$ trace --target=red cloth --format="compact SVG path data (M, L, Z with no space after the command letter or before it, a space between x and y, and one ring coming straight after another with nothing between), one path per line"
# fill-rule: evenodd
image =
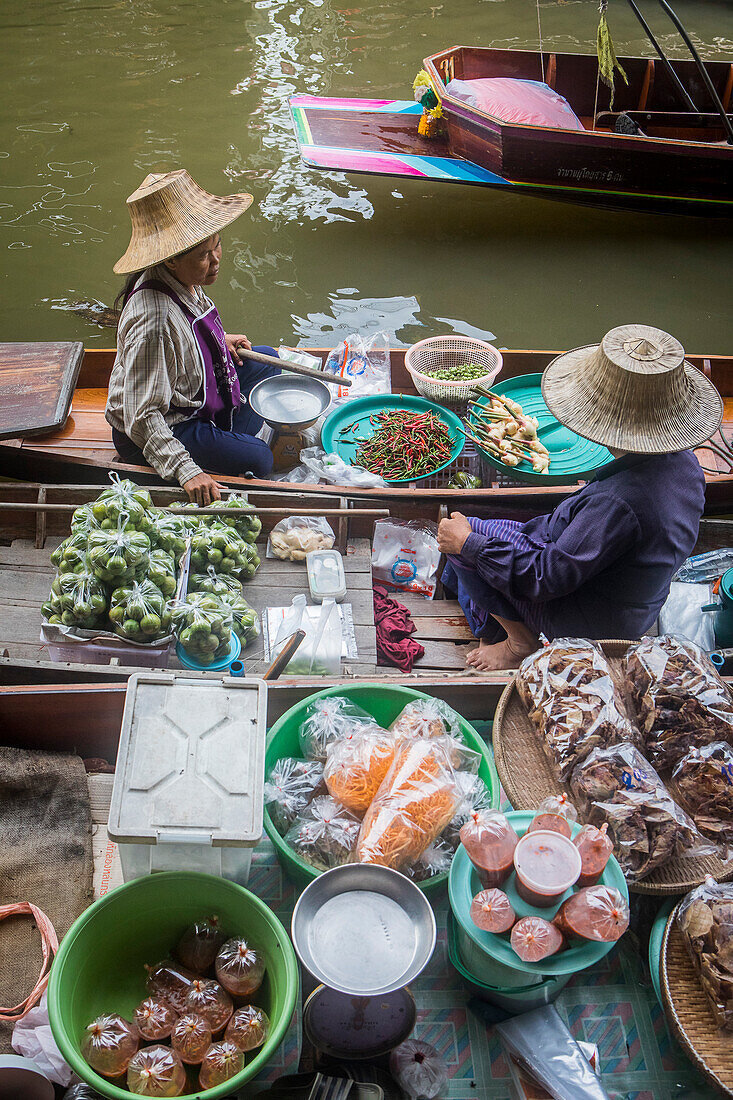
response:
M380 585L374 585L373 590L377 653L389 664L393 665L406 673L410 672L415 661L424 656L425 651L423 645L408 636L417 630L407 608L389 596L387 589Z

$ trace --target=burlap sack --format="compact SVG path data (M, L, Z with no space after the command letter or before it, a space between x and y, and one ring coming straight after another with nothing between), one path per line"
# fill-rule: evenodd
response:
M92 901L92 881L91 816L87 781L82 759L72 755L31 751L0 746L0 905L18 901L30 901L49 915L60 940L73 922ZM22 1001L31 991L40 970L42 958L40 934L30 917L10 917L0 923L0 1004L10 1007ZM13 1025L0 1023L0 1054L13 1053L10 1041Z

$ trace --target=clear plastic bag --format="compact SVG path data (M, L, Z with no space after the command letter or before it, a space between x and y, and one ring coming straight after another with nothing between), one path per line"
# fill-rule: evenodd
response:
M495 1025L495 1031L507 1051L557 1100L609 1100L608 1094L593 1072L581 1049L560 1017L554 1006L550 1005L529 1012Z
M111 595L109 615L115 634L121 638L138 642L150 642L169 636L172 622L171 612L167 601L160 590L149 579L138 582L133 582L132 586L115 588Z
M86 561L88 544L88 530L77 529L70 534L59 546L54 549L50 556L51 564L55 566L59 574L74 572L83 567Z
M492 806L491 795L483 780L479 775L466 771L457 771L455 777L461 798L457 812L441 834L442 840L451 848L455 850L460 842L460 830L474 813L491 810Z
M162 593L167 600L175 595L177 585L176 566L173 556L159 548L150 551L144 565L146 578L154 584Z
M443 1095L448 1083L448 1074L445 1062L435 1047L418 1039L410 1038L392 1051L390 1058L390 1072L400 1087L411 1100L436 1100Z
M453 817L460 802L461 795L455 776L461 762L457 760L456 743L452 738L438 738L430 740L420 739L402 744L364 818L358 838L357 857L360 862L377 864L400 870L416 862L428 846L433 843Z
M733 883L718 883L709 875L703 883L688 894L680 903L676 913L676 921L718 1027L729 1031L733 1030Z
M448 704L437 698L417 699L408 703L390 725L390 730L395 737L412 737L433 738L448 735L462 740L459 716Z
M415 863L407 868L405 873L416 881L424 881L439 874L447 874L450 870L454 854L454 850L445 843L440 835L433 843L428 846Z
M214 595L207 593L194 593L171 605L172 620L178 640L185 651L201 664L210 664L227 653L231 645L231 638L233 617L230 606Z
M127 1087L132 1094L153 1097L175 1097L181 1095L186 1087L186 1073L182 1062L176 1052L163 1044L143 1047L131 1059L127 1069Z
M524 660L517 674L516 685L531 720L539 732L542 745L558 780L565 781L577 764L596 748L622 742L640 743L639 733L628 719L623 701L607 660L597 645L588 640L566 639L557 640Z
M692 820L676 803L652 766L631 743L627 743L596 750L576 768L571 780L571 786L579 811L586 822L600 827L607 822L609 836L613 841L615 855L627 880L631 882L645 878L654 870L675 858L694 858L715 853L714 845L705 842Z
M233 528L218 520L209 526L203 526L193 534L191 541L191 573L206 574L212 569L218 574L233 575L245 580L251 579L259 563L259 559L250 544L245 542ZM252 567L255 556L258 564Z
M315 550L332 548L335 541L335 534L325 518L312 516L292 516L279 521L271 530L267 546L267 557L295 561L304 561L308 553Z
M208 516L202 516L201 521L204 525L211 526L212 522L221 523L232 527L243 540L251 545L255 543L261 531L262 523L254 508L243 496L233 493L225 499L212 502L209 507L220 513L218 517Z
M733 547L725 547L688 558L680 568L674 578L675 581L691 583L701 583L713 581L722 576L729 568L733 567Z
M115 586L129 584L136 576L136 572L144 563L151 548L150 540L147 535L130 524L123 513L118 520L117 527L112 530L95 530L90 532L88 542L88 554L90 563L98 579Z
M334 695L318 698L307 705L299 733L300 746L304 757L325 762L329 746L333 741L362 733L381 729L370 714L346 697Z
M392 733L375 726L371 731L356 733L332 742L329 746L324 771L324 778L330 794L358 817L363 817L394 760L400 741Z
M681 635L698 645L708 654L715 649L714 616L702 612L702 608L711 602L711 589L709 584L694 584L672 581L667 599L659 612L659 634Z
M149 528L152 517L153 505L149 491L137 485L129 479L121 479L115 472L110 473L111 486L103 491L91 506L91 511L98 523L108 521L116 525L123 515L130 526L146 532Z
M287 757L277 761L271 770L264 784L264 801L274 825L281 835L285 834L317 794L325 793L324 766L320 760L305 760Z
M353 466L347 463L337 453L326 453L320 446L301 449L300 456L301 462L312 475L310 481L315 485L321 480L329 484L352 486L364 488L379 488L384 487L388 484L383 478L359 466Z
M315 797L285 835L285 841L303 860L322 871L348 862L356 846L360 825L360 820L329 795Z
M733 748L725 742L713 742L699 748L691 748L679 762L673 772L674 788L678 802L691 816L702 833L725 849L733 848ZM727 858L727 851L721 851L721 858Z
M170 554L178 561L186 549L187 538L198 524L187 516L154 510L152 517L152 524L149 537L153 546Z
M437 574L441 557L437 539L437 526L431 521L378 520L375 525L372 552L372 571L374 580L390 589L423 596L432 600L435 593L438 578Z
M284 670L286 675L313 675L338 676L340 671L342 640L341 621L337 604L332 600L324 600L320 608L318 618L314 624L304 613L307 603L305 595L297 595L293 600L278 628L271 656L276 657L296 630L302 629L306 636Z
M646 740L646 752L653 765L670 772L690 747L700 747L714 741L733 742L733 701L725 684L705 654L693 643L684 638L666 635L645 638L629 648L624 660L624 670L640 727Z
M92 571L89 563L78 573L74 572L59 574L53 581L49 598L42 606L42 611L46 621L54 625L92 630L104 623L107 610L107 590Z
M132 1057L139 1048L139 1036L136 1028L120 1015L113 1013L99 1016L84 1029L81 1045L82 1056L93 1069L102 1076L116 1077L125 1072Z
M500 887L513 871L513 855L518 841L518 837L513 827L504 814L496 810L473 812L460 831L460 839L484 889Z
M604 885L594 885L576 890L560 907L553 921L566 938L578 938L600 942L616 942L628 928L630 915L629 904L617 888Z
M239 639L243 650L252 644L261 634L259 616L256 610L250 606L242 594L231 596L223 596L224 601L229 605L233 615L232 628Z
M329 352L323 370L340 378L349 377L353 383L350 387L340 386L332 399L332 406L337 406L356 397L371 396L391 393L391 364L389 335L385 332L378 332L366 338L358 334L352 334Z
M204 573L193 573L189 576L188 585L188 592L206 592L220 598L230 600L242 593L242 583L235 577L226 573L218 574L213 566L209 565Z

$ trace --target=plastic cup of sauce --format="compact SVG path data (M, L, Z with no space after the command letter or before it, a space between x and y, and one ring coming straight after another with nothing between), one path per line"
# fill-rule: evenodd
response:
M559 903L565 891L575 884L581 872L582 861L578 849L570 840L558 832L537 830L525 834L519 841L515 849L513 860L516 873L516 890L525 902L537 908L549 908Z

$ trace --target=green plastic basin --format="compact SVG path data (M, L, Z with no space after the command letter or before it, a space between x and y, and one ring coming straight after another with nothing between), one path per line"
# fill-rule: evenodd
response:
M302 700L283 715L271 728L267 742L265 764L266 777L277 761L285 757L302 758L298 735L306 708L314 699L332 696L344 696L357 704L374 717L379 724L387 728L408 702L418 699L432 699L433 697L406 687L370 683L329 688ZM275 827L265 807L264 818L265 831L275 846L280 864L297 883L309 883L321 873L300 858L284 840ZM467 746L481 754L479 773L491 795L491 805L498 808L500 795L500 784L491 753L483 740L469 723L458 715L461 732ZM428 893L445 886L449 875L445 872L416 885Z
M170 955L183 930L195 920L216 912L227 935L246 934L264 952L267 962L266 976L255 1001L268 1013L272 1027L266 1043L254 1053L242 1072L223 1084L205 1091L197 1090L193 1077L191 1091L184 1095L212 1100L230 1095L259 1072L283 1040L296 1005L299 977L294 949L282 924L264 903L241 886L226 879L197 873L165 872L127 882L93 904L75 922L63 940L52 967L47 997L51 1030L65 1060L84 1081L110 1100L130 1100L130 1092L95 1073L81 1055L80 1044L84 1028L100 1013L117 1012L130 1020L135 1007L145 996L145 964L152 964Z

